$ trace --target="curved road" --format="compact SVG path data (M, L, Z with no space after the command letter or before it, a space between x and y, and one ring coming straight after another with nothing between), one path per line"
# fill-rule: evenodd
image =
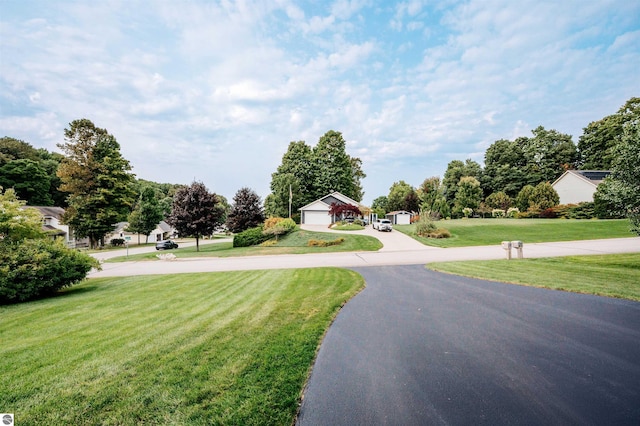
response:
M438 424L603 425L640 425L640 303L614 299L476 280L429 271L421 266L353 268L366 278L367 288L348 303L338 316L323 341L304 397L298 420L298 425L413 425Z

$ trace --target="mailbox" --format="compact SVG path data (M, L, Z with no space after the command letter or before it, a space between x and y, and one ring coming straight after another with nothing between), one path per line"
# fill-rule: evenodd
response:
M503 241L501 244L503 249L506 251L507 259L511 259L511 254L512 242L510 241Z
M521 241L512 241L511 244L512 248L516 249L517 255L518 258L521 259L523 258L523 242Z

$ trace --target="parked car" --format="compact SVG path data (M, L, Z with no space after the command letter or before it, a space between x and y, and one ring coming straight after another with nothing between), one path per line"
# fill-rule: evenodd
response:
M160 241L156 243L156 250L165 250L178 248L178 244L170 240L163 240L165 241Z
M374 221L372 225L373 229L377 229L379 231L386 231L391 232L392 230L392 225L390 220L386 219L376 219L378 220Z

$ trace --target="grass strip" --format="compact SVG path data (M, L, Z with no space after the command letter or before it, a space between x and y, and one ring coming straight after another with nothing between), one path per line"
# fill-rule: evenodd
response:
M415 233L415 225L394 225L395 229L408 235L426 245L438 247L456 247L500 244L501 241L521 240L527 243L586 240L631 237L635 236L630 230L629 220L578 220L556 219L460 219L458 220L445 220L436 222L437 228L444 228L450 231L452 238L440 239L435 239L419 237Z
M595 255L531 259L451 262L440 262L427 264L427 268L438 271L483 279L567 291L605 296L640 301L640 252L629 254Z
M322 336L341 306L364 286L363 279L354 272L335 268L263 271L92 279L54 298L24 304L0 307L0 360L2 407L6 412L13 412L21 425L195 424L290 425L294 419L301 393Z
M382 248L382 243L374 237L362 235L339 234L345 241L341 244L323 247L308 247L309 240L332 241L337 237L335 233L306 231L299 229L281 238L273 244L261 246L233 248L232 242L226 242L202 245L198 253L195 247L187 247L169 251L179 258L202 257L230 257L264 255L291 254L326 253L331 252L375 251ZM117 257L107 260L107 262L115 262L149 260L158 260L157 255L165 252L157 252Z

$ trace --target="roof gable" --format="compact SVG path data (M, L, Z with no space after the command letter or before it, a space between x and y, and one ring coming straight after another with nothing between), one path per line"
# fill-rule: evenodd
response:
M343 204L351 204L356 206L360 206L360 203L338 192L333 192L300 208L299 210L308 210L327 209L334 203ZM325 208L321 208L321 205L327 206ZM323 203L320 205L316 203Z

